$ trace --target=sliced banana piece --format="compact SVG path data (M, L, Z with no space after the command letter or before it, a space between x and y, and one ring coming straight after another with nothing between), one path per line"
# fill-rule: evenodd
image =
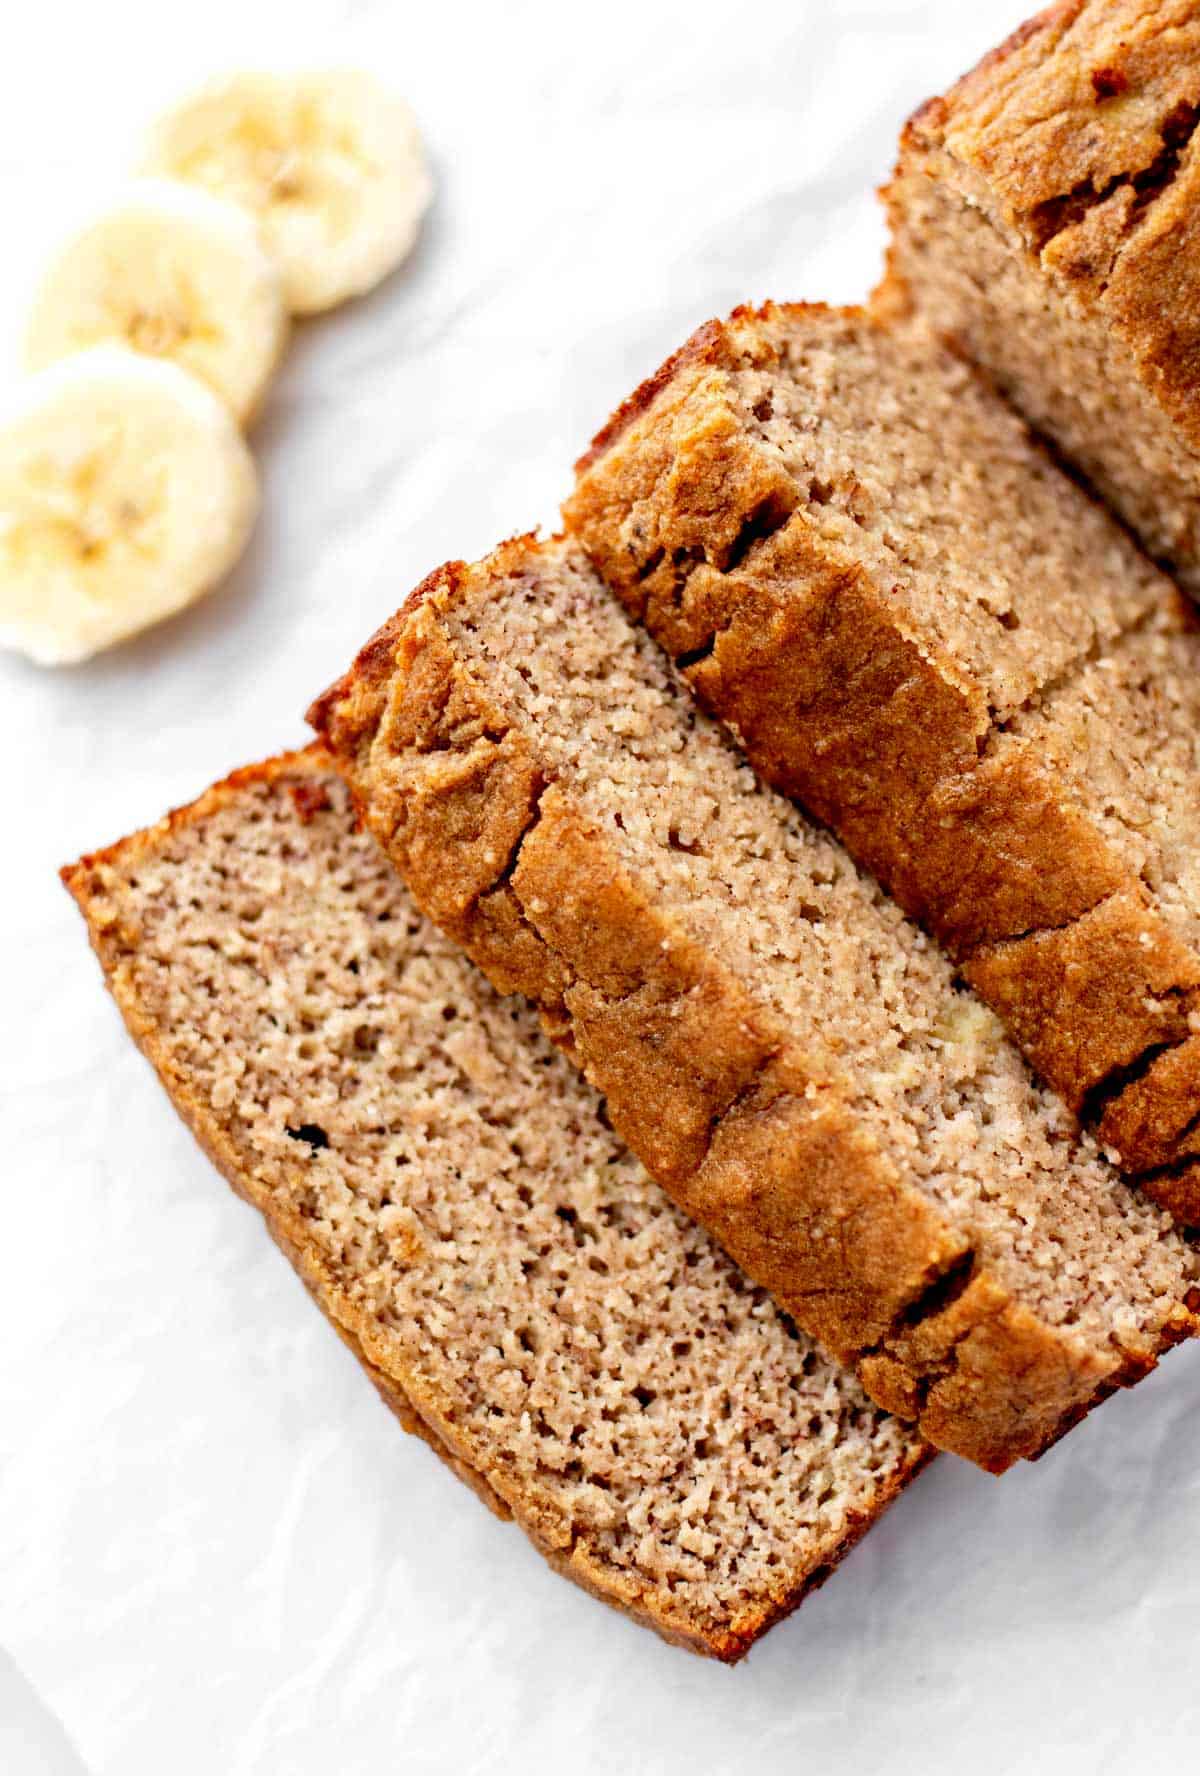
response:
M196 375L225 400L243 424L253 416L278 365L287 339L288 316L279 269L263 246L253 219L235 204L178 181L149 179L138 182L117 205L66 244L41 283L26 338L26 361L36 371L72 353L103 342L119 342L152 356L170 359Z
M46 665L78 662L183 608L220 580L242 553L258 509L258 482L253 460L227 406L204 385L176 365L105 344L68 358L28 380L0 421L0 642Z
M266 243L282 269L287 300L294 314L323 311L378 284L410 251L433 191L417 129L407 106L366 73L333 72L286 74L248 73L232 76L211 86L164 117L152 134L147 157L147 170L204 186L257 214Z

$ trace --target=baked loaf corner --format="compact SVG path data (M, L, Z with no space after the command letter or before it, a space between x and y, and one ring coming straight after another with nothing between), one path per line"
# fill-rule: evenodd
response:
M1188 0L1065 0L1032 20L945 94L921 107L903 133L898 167L885 195L893 232L888 274L877 301L894 318L912 311L982 367L1194 594L1200 595L1200 46L1200 5Z
M955 992L949 967L832 843L756 782L569 543L518 539L475 568L456 563L425 582L310 713L345 768L362 815L427 912L505 991L520 990L540 1007L546 1028L605 1095L613 1124L663 1185L803 1327L856 1369L878 1403L918 1423L923 1436L996 1471L1041 1450L1110 1388L1138 1378L1168 1344L1192 1332L1192 1256L1161 1214L1129 1193L1048 1094L1039 1093L984 1008ZM1053 1287L1028 1246L1029 1226L1052 1222L1072 1256ZM1065 1281L1104 1271L1113 1292L1099 1319L1090 1286Z

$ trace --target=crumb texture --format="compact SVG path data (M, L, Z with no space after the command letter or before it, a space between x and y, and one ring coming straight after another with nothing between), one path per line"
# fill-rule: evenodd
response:
M542 789L523 808L515 843L487 850L493 873L472 882L477 905L488 902L497 873L549 957L539 994L571 1049L606 1087L613 1118L652 1166L808 1328L878 1376L881 1357L908 1375L903 1402L916 1415L936 1399L947 1447L971 1448L963 1424L994 1408L982 1383L967 1401L957 1392L968 1328L1020 1316L1038 1351L1022 1360L1057 1371L1089 1396L1132 1357L1152 1361L1189 1288L1193 1261L1165 1214L1124 1186L1052 1092L1040 1089L986 1007L956 984L949 963L829 838L757 778L571 544L510 545L477 569L453 573L400 614L318 712L346 753L374 827L431 902L440 891L425 875L430 834L458 835L465 819L445 790L485 748L515 758ZM817 1168L810 1145L789 1158L797 1121L782 1122L769 1154L756 1159L754 1119L738 1120L765 1075L789 1081L770 1098L771 1115L815 1105L839 1117ZM1050 1434L1046 1401L1013 1403L1005 1458L990 1444L987 1464L1030 1452ZM734 1207L692 1187L720 1146L740 1146ZM721 1071L749 1032L762 1044L754 1070L720 1098ZM557 834L587 833L586 874L556 867ZM916 1226L921 1238L862 1260L879 1228ZM687 1159L695 1080L710 1080L697 1156ZM686 1071L654 1073L677 1028L686 1034ZM487 966L495 966L486 931L466 919L456 928ZM938 1320L939 1336L905 1338L905 1315ZM685 983L665 974L659 956L694 960ZM997 1398L1013 1383L1007 1358L977 1356L997 1369ZM472 798L468 846L492 830ZM907 1301L888 1296L911 1263L916 1281ZM418 734L411 702L444 711ZM875 1341L861 1330L892 1299ZM936 1281L950 1304L918 1299ZM666 1017L643 1009L667 991ZM653 951L639 909L653 908ZM488 803L502 800L490 764Z
M321 1279L323 1302L380 1375L422 1414L421 1422L508 1505L548 1552L592 1587L706 1650L732 1658L818 1579L924 1459L915 1436L874 1407L661 1192L608 1126L600 1100L541 1034L531 1009L504 999L418 911L373 840L355 828L346 788L323 760L303 754L215 792L182 817L77 868L71 885L83 904L119 1001L177 1101L281 1238Z

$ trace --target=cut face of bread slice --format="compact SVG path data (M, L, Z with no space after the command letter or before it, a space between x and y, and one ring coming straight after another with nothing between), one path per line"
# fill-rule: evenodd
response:
M1200 60L1200 5L1190 0L1066 0L1034 19L948 93L924 106L904 131L898 168L886 197L895 238L880 305L894 315L910 306L989 373L1036 426L1049 436L1160 559L1172 565L1192 594L1200 596Z
M310 714L341 756L365 819L409 881L417 901L506 990L520 989L540 1005L548 1029L606 1095L611 1121L651 1171L804 1328L857 1370L875 1400L915 1420L928 1439L996 1470L1040 1450L1106 1391L1143 1373L1163 1347L1192 1329L1193 1255L1162 1213L1120 1181L1054 1096L1036 1087L989 1011L954 985L949 964L836 844L760 783L572 546L520 540L473 569L457 563L428 580Z
M64 871L124 1018L185 1119L234 1188L262 1212L273 1235L405 1426L423 1436L500 1515L513 1515L557 1569L684 1646L731 1661L822 1580L931 1453L825 1359L660 1191L610 1130L596 1096L543 1037L530 1009L500 999L454 946L421 916L375 842L357 828L345 786L317 749L239 773L166 821Z
M735 731L759 773L818 815L942 943L1072 1109L1096 1119L1108 1152L1182 1219L1200 1221L1196 1128L1200 1107L1200 884L1191 858L1200 805L1200 641L1192 608L1105 512L1054 466L1007 404L967 367L924 337L883 327L861 312L773 306L706 327L619 412L583 462L567 520L628 609L672 654L700 699Z

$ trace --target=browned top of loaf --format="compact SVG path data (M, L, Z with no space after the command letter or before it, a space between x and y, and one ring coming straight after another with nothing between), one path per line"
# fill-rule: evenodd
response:
M312 712L343 758L364 814L423 904L504 988L518 987L542 1004L552 1030L606 1094L614 1123L654 1173L811 1332L857 1363L877 1399L916 1416L931 1439L997 1468L1037 1449L1105 1386L1186 1325L1192 1260L1166 1220L1123 1186L1049 1093L1040 1093L986 1011L956 990L948 964L828 839L760 785L573 548L520 539L473 569L456 563L426 583Z
M676 1640L731 1660L820 1581L926 1457L921 1444L816 1350L656 1187L604 1120L598 1098L540 1034L532 1011L500 999L453 945L421 916L374 841L356 827L345 786L317 749L236 773L185 810L66 871L125 1019L185 1117L235 1188L252 1202L380 1387L462 1473L515 1516L560 1569Z
M1200 6L1195 0L1065 0L1032 20L948 92L920 109L909 125L910 140L923 149L940 149L983 181L975 195L997 219L1017 230L1030 254L1079 301L1097 306L1132 351L1146 383L1194 445L1200 445Z

